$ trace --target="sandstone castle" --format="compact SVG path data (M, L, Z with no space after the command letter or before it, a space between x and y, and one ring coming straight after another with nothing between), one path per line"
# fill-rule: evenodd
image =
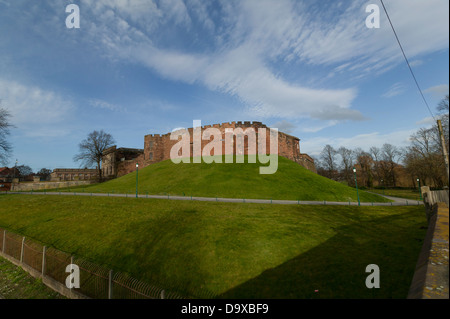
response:
M141 167L145 167L149 165L170 159L170 152L172 148L178 141L170 139L171 132L163 135L155 134L144 136L144 149L118 148L114 145L103 152L102 171L104 178L113 178L123 176L136 170L136 162ZM282 156L297 163L310 170L316 172L314 161L309 155L300 153L300 139L282 132L278 132L278 155ZM266 130L266 136L270 135L268 127L260 122L233 122L203 126L202 129L213 128L217 128L221 133L223 139L225 135L225 129L229 128L232 129L242 128L244 132L248 128L253 128L255 131ZM244 139L244 150L246 156L248 153L248 141ZM193 133L193 128L189 128L188 131L191 137L191 149L193 143L192 139ZM201 149L210 141L201 140ZM233 154L236 154L236 147L233 147ZM224 150L221 154L226 154Z

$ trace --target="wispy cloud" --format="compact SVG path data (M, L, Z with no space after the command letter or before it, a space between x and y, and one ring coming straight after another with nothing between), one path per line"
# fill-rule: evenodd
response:
M417 122L416 121L416 125L428 125L426 126L434 125L435 123L435 119L431 117L427 117Z
M288 0L249 0L245 1L233 0L207 2L196 0L172 0L168 1L148 0L80 0L83 17L83 37L76 40L94 45L101 55L112 60L142 65L166 79L200 86L236 97L257 117L299 118L308 117L325 121L365 120L364 114L353 104L358 95L358 87L344 86L333 75L345 74L347 78L361 79L383 73L399 63L404 62L387 20L383 15L381 29L367 29L364 22L366 15L365 8L370 2L353 1L349 3L330 1L326 3ZM448 25L448 1L438 0L390 1L387 6L408 56L412 61L421 55L448 48L448 28L442 29L442 25ZM276 68L280 62L299 71L298 79L288 78ZM302 66L314 66L335 71L324 74L302 74ZM388 98L400 94L403 88L398 84L383 95ZM315 78L323 79L321 86L312 84ZM108 108L107 104L100 103L96 106Z
M412 67L416 67L422 65L424 62L421 60L412 60L414 61L410 61L410 66Z
M434 97L438 98L442 98L449 93L449 85L447 84L441 84L443 85L439 85L431 87L425 90L424 92L429 93L431 93Z
M109 5L105 1L95 2L85 1L86 6L101 14L95 21L85 23L94 31L91 36L100 40L109 55L142 64L158 72L161 76L171 80L192 84L196 83L201 84L212 90L234 95L243 101L256 116L269 117L299 117L307 115L322 119L325 113L327 118L351 120L364 118L358 110L349 110L356 95L356 89L333 89L313 88L289 82L273 72L266 63L273 59L277 59L292 50L292 41L300 36L301 27L304 22L291 12L295 9L295 2L288 1L256 3L251 1L235 2L236 8L229 12L230 7L223 4L223 13L231 15L224 18L227 22L222 25L229 37L227 43L208 54L186 52L161 47L156 44L150 31L136 26L132 27L128 20L133 20L135 11L113 3ZM194 5L195 10L184 10L181 5L174 21L177 27L192 23L192 16L188 20L189 11L194 15L205 17L210 14L205 6L199 6L199 2L186 2ZM161 18L170 14L165 6L153 7L152 11L149 15L155 17L155 28L162 23ZM213 25L207 22L209 30L213 30ZM108 15L108 8L115 11ZM121 29L120 25L128 26Z
M336 125L339 122L336 120L331 120L333 121L329 121L319 124L311 124L301 125L300 130L301 132L310 133L316 133L322 130Z
M406 90L406 88L404 84L402 83L394 83L388 90L388 91L383 94L382 97L389 98L403 94Z
M270 125L271 128L277 128L279 132L283 132L288 134L292 134L293 131L296 127L296 125L292 123L285 120L283 120Z
M94 106L92 107L103 109L112 111L117 112L121 112L126 111L126 108L123 107L115 104L112 104L100 99L91 99L87 102L89 102L89 105Z
M164 48L153 41L153 34L137 28L132 32L127 28L127 33L111 35L113 31L120 31L112 21L100 26L101 34L110 48L115 48L115 55L140 63L156 71L164 77L177 81L202 84L211 89L237 96L257 115L265 117L302 117L306 115L323 120L362 120L365 116L351 107L358 93L355 88L340 89L316 88L290 82L275 73L269 66L273 61L280 60L320 65L338 64L336 71L347 71L359 77L371 75L375 72L382 72L403 61L388 24L383 18L382 29L369 31L362 22L366 14L364 3L353 2L344 9L337 3L330 3L327 9L322 6L318 12L308 8L301 2L287 0L275 1L259 1L232 1L232 5L220 3L225 22L220 26L228 41L222 45L217 41L217 48L208 54L187 52ZM408 14L404 15L404 2L389 2L389 9L396 22L396 26L411 57L423 53L448 47L448 32L436 31L448 16L442 13L449 4L439 0L429 0L434 3L412 0L408 4ZM195 18L193 12L207 21L211 13L208 8L194 1L185 3L193 5L194 10L187 8L178 2L170 9L166 6L154 6L155 2L149 1L152 12L148 14L156 19L156 24L161 24L163 17L171 17L177 27L187 27ZM105 1L94 6L113 7L115 20L122 20L139 13L119 5L109 6ZM402 94L404 87L398 83L383 95L391 97ZM207 22L209 30L213 30L212 22ZM216 34L216 39L223 40L223 36ZM418 32L405 32L416 28ZM333 12L341 13L333 17ZM431 38L427 34L436 35Z
M68 133L68 129L64 125L65 121L71 116L74 110L74 106L73 102L52 91L45 90L37 86L32 86L19 83L15 81L10 81L0 78L0 96L5 107L10 111L12 116L11 120L12 124L19 128L29 136L60 136Z

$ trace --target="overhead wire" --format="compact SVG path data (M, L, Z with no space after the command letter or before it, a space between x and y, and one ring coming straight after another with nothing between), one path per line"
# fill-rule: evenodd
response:
M395 36L401 50L404 58L412 75L412 76L425 104L433 119L436 121L436 119L427 102L420 86L414 73L400 41L396 31L391 20L384 3L383 0L380 0L387 17Z

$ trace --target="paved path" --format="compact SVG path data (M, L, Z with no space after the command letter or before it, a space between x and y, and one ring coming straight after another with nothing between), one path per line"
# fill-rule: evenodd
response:
M402 198L390 196L377 193L368 191L365 191L365 192L380 196L381 196L394 201L395 202L400 202L405 203L405 201L414 202L421 202L423 205L423 203L424 202L415 200Z
M180 196L162 195L138 195L138 198L148 198L159 199L180 200L199 201L216 202L245 203L271 204L294 205L330 205L353 206L357 206L358 202L345 202L323 201L310 201L288 200L247 199L227 198ZM108 197L121 197L136 198L135 194L88 193L66 192L7 192L10 194L47 195L85 196ZM389 203L366 203L361 202L361 206L414 206L423 205L423 202L386 196L383 196L394 201ZM384 195L376 194L382 196Z

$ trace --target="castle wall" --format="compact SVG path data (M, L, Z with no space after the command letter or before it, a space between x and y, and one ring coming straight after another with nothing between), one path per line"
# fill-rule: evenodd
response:
M136 162L143 166L142 167L146 166L145 161L144 150L140 149L120 148L117 149L115 145L103 151L102 166L102 174L104 178L113 178L125 175L135 170Z
M138 164L140 169L141 168L142 168L149 165L149 164L144 158L144 154L142 154L137 157L133 159L120 162L118 166L117 167L117 176L123 176L136 171L136 164Z
M57 169L54 169L52 173L50 174L51 180L52 181L63 181L84 180L90 180L95 179L98 177L98 173L97 169L68 169L61 168Z
M241 155L258 154L258 137L264 129L266 134L266 154L270 154L270 129L265 125L260 122L232 122L212 125L207 125L202 127L202 136L206 128L217 128L221 135L220 143L222 144L222 155L236 154ZM146 135L144 139L144 148L143 153L133 159L118 161L117 150L113 149L105 151L105 158L103 164L103 169L109 172L112 171L117 177L125 175L136 170L136 163L138 163L140 168L169 159L172 148L180 140L170 140L171 132L163 135L158 134ZM299 164L312 171L316 172L314 160L306 154L301 154L299 144L300 140L296 137L286 134L282 132L278 132L278 154ZM249 145L248 140L248 136L243 136L244 145L241 142L241 136L233 135L231 154L226 148L225 139L229 137L224 134L227 128L234 130L238 128L242 128L244 135L247 128L253 128L255 132L255 138L256 144L254 150ZM190 148L190 158L194 153L194 128L188 128ZM203 154L204 147L214 140L213 135L209 140L200 139L201 147L201 151ZM243 145L243 154L237 154L240 149ZM210 155L218 155L211 152ZM109 168L112 164L115 168ZM115 156L110 154L116 154Z

